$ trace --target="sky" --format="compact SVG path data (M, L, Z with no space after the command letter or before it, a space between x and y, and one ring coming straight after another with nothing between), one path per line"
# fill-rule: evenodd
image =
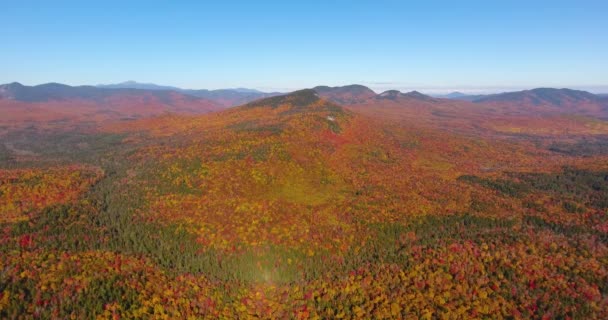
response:
M244 87L270 91L287 91L319 85L345 85L355 83L366 85L377 91L390 89L417 90L428 93L459 91L471 93L494 92L540 87L566 87L608 93L608 1L352 1L75 1L20 1L5 1L0 12L0 84L16 81L29 85L57 82L73 85L116 83L129 80L198 89Z

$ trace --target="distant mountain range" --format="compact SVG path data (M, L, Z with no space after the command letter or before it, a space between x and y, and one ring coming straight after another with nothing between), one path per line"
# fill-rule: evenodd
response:
M541 114L562 113L583 115L604 118L608 118L608 100L603 97L584 91L568 89L543 88L503 93L483 96L473 100L473 103L496 107L511 112Z
M79 99L99 103L107 102L107 99L119 97L145 97L149 99L154 98L168 104L177 96L185 100L201 100L196 97L182 94L175 91L153 90L134 88L101 88L93 86L72 86L56 83L51 83L34 86L26 86L15 82L10 84L0 85L0 98L13 100L23 102L38 102L61 101ZM212 101L208 103L214 104Z
M370 99L383 100L413 99L424 101L456 100L472 102L478 104L507 105L523 107L552 107L566 109L575 109L583 105L589 106L593 104L598 105L606 104L608 101L606 95L597 95L584 91L568 89L543 88L495 94L481 95L469 95L458 92L433 97L416 91L405 93L395 90L390 90L376 95L372 90L366 87L358 85L350 85L342 87L315 87L314 89L322 96L337 103L354 104L366 102Z
M457 91L446 94L439 94L433 95L434 97L439 98L454 99L467 96L468 95Z
M539 105L546 105L559 106L570 103L595 102L601 98L589 92L584 91L568 89L540 88L536 88L536 89L502 93L482 96L474 100L474 102L502 102L526 104Z
M25 86L15 82L10 84L0 85L0 98L8 98L20 101L31 102L41 102L49 100L84 99L100 99L117 93L126 94L141 94L145 91L154 91L153 95L160 97L167 95L167 90L194 97L208 99L224 107L228 107L245 104L254 100L285 94L277 92L263 92L255 89L241 88L218 89L214 90L200 89L184 89L176 87L130 81L120 83L114 84L102 84L95 86L69 86L57 83L51 83L34 86ZM312 88L321 96L336 103L347 105L361 103L371 98L380 99L394 99L409 98L430 101L434 99L447 99L473 102L478 103L510 103L557 106L583 102L596 102L600 99L608 98L608 94L601 94L595 95L589 92L569 89L540 88L520 91L481 95L473 95L460 92L454 92L443 95L427 95L414 91L405 93L395 90L390 90L377 94L366 86L354 84L350 85L333 87L325 86L319 86Z
M126 81L121 83L113 84L100 84L95 87L101 88L112 89L132 89L153 90L164 90L181 91L181 89L177 87L169 86L164 86L151 83L141 83L134 81Z
M116 84L97 85L98 88L115 89L132 89L155 90L174 91L197 97L209 99L225 107L230 107L247 103L257 99L279 95L282 94L277 92L267 93L254 89L242 88L220 89L215 90L199 89L184 89L176 87L158 85L150 83L141 83L133 81L128 81Z
M149 90L125 88L100 88L92 86L71 86L55 83L32 86L25 86L19 83L0 85L0 123L5 123L10 125L28 122L55 122L60 121L73 123L94 122L109 120L132 119L158 115L166 113L199 114L226 109L223 105L209 99L194 96L175 91L163 90Z
M5 110L19 110L23 114L30 109L32 117L41 110L57 113L59 118L68 114L93 115L104 114L103 119L134 118L155 115L168 112L197 114L220 110L230 107L249 103L260 99L284 95L276 92L267 93L252 89L243 88L210 90L197 90L128 81L117 84L90 86L72 86L56 83L51 83L34 86L27 86L17 83L0 85L0 106ZM458 92L434 97L415 91L404 93L393 89L377 94L366 86L355 84L335 87L318 86L311 89L321 97L337 104L348 106L377 106L386 105L416 108L441 106L443 112L451 105L460 108L473 108L481 112L485 109L504 114L544 114L555 113L578 114L604 118L608 118L608 97L578 90L545 88L485 95L468 95ZM6 114L17 117L14 112ZM25 108L24 105L36 108Z
M386 99L390 100L409 99L425 101L431 101L435 99L432 97L421 93L417 91L413 91L405 93L403 93L397 90L388 90L377 95L374 99L381 99L379 100Z
M118 89L123 88L139 89L150 90L161 90L184 91L211 91L203 89L202 90L194 89L184 89L177 87L171 86L167 86L159 85L151 83L141 83L132 80L114 84L100 84L95 87L102 88ZM214 91L231 91L245 93L255 93L266 94L263 92L255 89L243 88L231 88L227 89L220 89Z
M366 103L375 100L391 100L396 101L404 99L408 100L433 101L435 98L421 93L417 91L414 91L403 93L397 90L390 90L377 94L374 91L367 87L362 85L349 85L345 86L332 87L324 86L318 86L313 88L320 96L335 103L347 105Z
M485 96L486 95L475 95L467 94L459 92L453 92L448 94L442 95L433 95L433 97L437 98L448 99L466 101L473 101L481 98Z
M439 98L478 102L495 102L502 101L515 102L519 101L520 103L527 99L526 103L532 103L538 105L544 104L546 105L550 104L557 105L563 104L566 100L576 102L595 100L608 97L608 94L593 94L585 91L575 90L565 88L561 89L549 88L536 88L536 89L490 94L480 94L476 95L466 94L459 92L454 92L444 95L434 95L434 97Z

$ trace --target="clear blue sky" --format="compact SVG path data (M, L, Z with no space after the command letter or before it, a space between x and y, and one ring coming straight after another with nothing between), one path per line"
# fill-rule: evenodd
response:
M112 83L132 80L191 88L245 87L286 90L320 85L365 84L377 90L392 88L431 91L470 90L496 90L542 86L587 88L596 91L608 91L608 1L339 1L80 1L19 1L3 1L0 12L0 83L16 81L31 85L49 82L76 84Z

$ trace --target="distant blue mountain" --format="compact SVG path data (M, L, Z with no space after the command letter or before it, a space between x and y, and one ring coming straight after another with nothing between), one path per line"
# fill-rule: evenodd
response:
M162 90L181 91L182 89L176 87L168 86L163 86L150 83L141 83L134 81L127 81L122 83L102 85L104 84L97 85L98 88L117 89L132 89L155 90Z
M228 107L244 104L259 99L278 95L282 94L277 92L267 93L255 89L243 88L237 88L210 90L204 89L184 89L176 87L159 85L148 83L141 83L134 81L128 81L116 84L98 85L97 88L128 89L159 90L165 90L176 91L201 98L205 98Z
M482 98L486 95L472 95L459 92L456 91L448 94L440 95L433 95L434 97L439 98L456 100L467 101L474 101Z
M467 96L467 94L455 91L447 94L437 94L433 95L434 97L439 98L453 99Z
M417 91L412 91L405 93L403 93L397 90L389 90L381 93L376 96L375 99L386 100L394 100L405 99L425 101L434 101L433 97L423 94Z
M486 103L490 102L495 103L513 103L537 105L545 105L560 106L585 102L596 103L601 99L596 95L585 91L568 89L566 88L561 89L551 88L535 88L535 89L487 95L474 100L474 102Z

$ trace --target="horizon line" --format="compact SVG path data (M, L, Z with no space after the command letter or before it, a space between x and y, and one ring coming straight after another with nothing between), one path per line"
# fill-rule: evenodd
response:
M175 85L163 84L147 81L126 80L121 82L90 84L76 84L53 81L34 84L26 84L20 81L13 81L2 83L1 85L16 83L30 87L48 84L60 84L73 87L84 86L98 87L103 86L125 84L130 83L142 85L149 85L175 88L181 90L225 90L252 89L267 93L275 92L280 93L286 93L306 89L311 89L318 86L340 87L354 85L359 85L367 87L377 94L391 90L397 90L403 92L417 91L425 94L436 95L443 95L453 93L461 93L471 95L493 94L536 89L541 88L572 89L586 91L596 94L604 94L608 93L608 84L582 85L561 85L557 86L547 85L535 85L531 86L519 85L488 85L484 86L466 85L454 85L450 86L444 85L429 86L423 85L400 85L396 82L373 82L365 81L334 85L321 84L312 86L296 87L251 86L242 85L210 88L186 88Z

